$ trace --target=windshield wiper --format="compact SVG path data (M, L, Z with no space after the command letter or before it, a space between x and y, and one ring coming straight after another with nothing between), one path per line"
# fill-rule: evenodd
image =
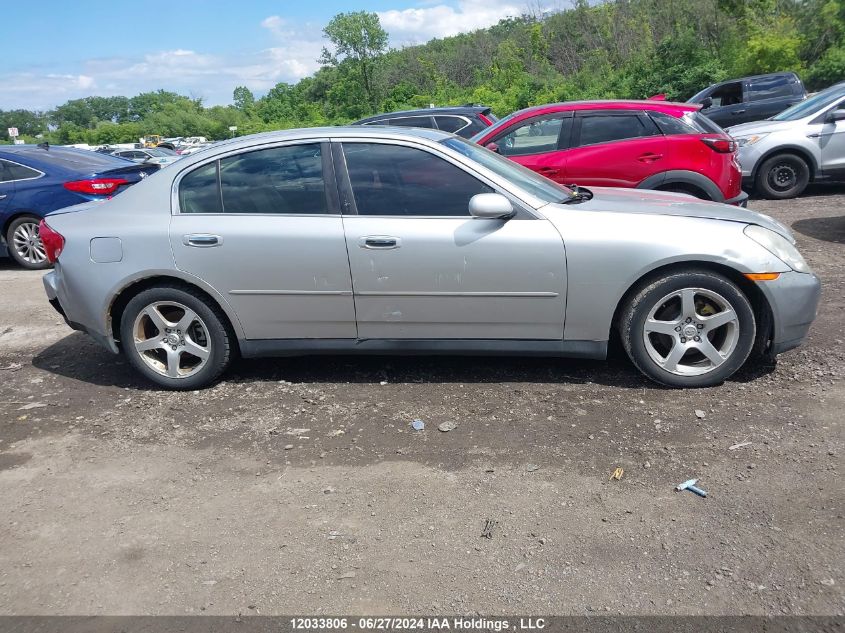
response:
M560 202L564 204L577 203L591 200L593 197L593 193L587 189L574 184L566 186L572 191L572 195L568 198Z

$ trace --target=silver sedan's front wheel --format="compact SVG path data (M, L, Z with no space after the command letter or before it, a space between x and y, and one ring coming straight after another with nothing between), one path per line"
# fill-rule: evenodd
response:
M121 344L124 352L135 369L157 384L170 389L194 389L204 387L216 380L230 363L232 338L225 315L209 298L193 288L167 285L144 290L128 302L121 318Z
M713 371L729 359L736 349L739 336L739 320L735 309L727 299L715 292L702 288L683 288L667 295L658 300L650 312L643 326L643 341L650 358L666 371L679 376L699 376Z
M631 299L623 313L620 325L620 333L627 352L636 366L649 377L664 384L680 387L698 387L718 384L735 372L746 360L752 348L756 332L753 309L741 289L725 277L708 271L691 271L670 274L645 286Z

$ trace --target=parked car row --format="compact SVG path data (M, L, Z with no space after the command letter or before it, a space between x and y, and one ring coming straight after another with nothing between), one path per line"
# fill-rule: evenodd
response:
M656 100L571 102L527 108L498 121L489 107L472 105L397 112L370 117L352 124L363 127L386 125L436 129L468 138L558 183L650 189L690 194L706 200L744 206L748 197L742 185L772 199L798 196L809 182L845 180L845 88L837 85L804 101L804 87L795 73L775 73L725 82L709 87L684 104ZM72 149L20 147L16 157L20 165L0 171L0 243L16 261L27 267L47 267L38 239L37 220L48 212L78 201L54 189L67 174L44 180L20 175L23 169L50 176L54 167L44 167L38 160ZM148 174L210 145L204 137L155 138L159 147L128 146L99 148L97 152L143 165ZM101 167L91 152L81 152L73 157L78 169L96 175ZM766 116L786 107L768 120L731 126L726 132L710 119L735 122ZM99 188L90 195L109 197L121 188Z

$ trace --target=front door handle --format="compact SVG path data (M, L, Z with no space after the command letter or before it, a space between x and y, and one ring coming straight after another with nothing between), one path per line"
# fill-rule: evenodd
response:
M209 234L189 234L183 236L183 245L194 247L214 247L219 246L224 242L221 236Z
M401 244L401 239L397 237L387 236L367 236L359 239L359 245L361 248L372 249L379 249L386 250L399 248Z
M741 109L743 110L736 110L731 112L732 117L733 116L743 114L746 112L746 109Z
M557 168L551 167L540 167L537 171L541 174L547 177L551 177L557 175L561 171Z
M646 153L639 156L637 160L641 162L653 162L659 160L664 156L661 154L650 153Z
M7 194L0 194L0 200L5 199L7 196Z

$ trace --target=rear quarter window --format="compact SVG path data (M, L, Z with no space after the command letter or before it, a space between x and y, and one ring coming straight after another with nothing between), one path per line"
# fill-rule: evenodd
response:
M698 132L692 125L686 122L681 118L660 112L649 112L649 115L659 129L662 134L667 135L694 134Z

